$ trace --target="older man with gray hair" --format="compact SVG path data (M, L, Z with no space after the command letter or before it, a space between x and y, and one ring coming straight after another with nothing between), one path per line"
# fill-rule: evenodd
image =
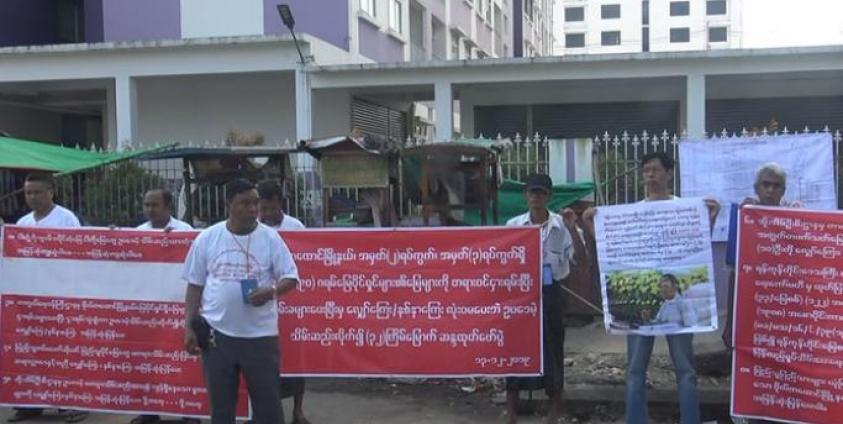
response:
M755 205L779 207L802 207L800 202L787 202L783 200L786 189L787 172L778 164L771 162L763 165L758 169L753 187L756 197L748 197L738 206L733 204L731 209L726 262L731 268L730 277L728 313L722 336L724 343L728 348L732 349L732 327L735 278L734 267L736 263L737 223L738 209L746 205Z
M770 162L763 165L758 169L753 187L756 197L748 197L739 206L733 205L730 218L731 219L729 231L726 263L731 267L729 283L728 304L728 313L722 336L724 343L729 349L733 349L733 340L732 329L735 288L735 281L736 277L734 268L736 263L737 225L738 209L746 205L756 205L778 207L793 207L797 208L805 206L797 200L789 202L783 199L786 191L787 173L778 163ZM759 424L768 422L761 420L734 420L739 423Z

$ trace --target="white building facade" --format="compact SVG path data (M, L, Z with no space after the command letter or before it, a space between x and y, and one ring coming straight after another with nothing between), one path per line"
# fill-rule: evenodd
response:
M621 53L710 50L741 47L742 29L742 0L557 0L554 19L555 55Z

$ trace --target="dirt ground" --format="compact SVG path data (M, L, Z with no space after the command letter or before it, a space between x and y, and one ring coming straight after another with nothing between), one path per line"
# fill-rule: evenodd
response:
M306 414L312 423L375 424L448 423L465 424L505 422L501 382L487 379L473 380L349 379L309 379L305 405ZM587 423L606 424L623 422L623 404L625 355L618 353L576 353L566 355L566 395L565 414L560 424ZM708 422L728 423L728 376L723 371L729 369L728 358L722 355L705 355L698 357L699 383L703 405L703 421ZM675 402L675 382L669 359L663 355L653 355L649 376L651 422L657 424L674 423L678 421L678 408ZM523 393L519 421L523 423L542 423L544 393L534 392L530 401L527 393ZM126 415L93 413L85 423L128 423L131 417ZM60 417L49 415L29 422L36 423L63 423ZM6 407L0 413L0 417L10 416L13 412ZM285 399L285 412L289 415L291 404ZM174 417L170 422L179 422Z

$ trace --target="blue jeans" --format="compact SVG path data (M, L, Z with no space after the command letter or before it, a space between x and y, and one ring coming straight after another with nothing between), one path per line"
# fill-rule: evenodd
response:
M648 424L648 415L646 393L646 374L654 344L655 336L628 335L627 340L628 359L626 385L626 424ZM689 334L667 335L666 337L675 372L678 388L681 424L700 424L700 410L693 347L693 335Z

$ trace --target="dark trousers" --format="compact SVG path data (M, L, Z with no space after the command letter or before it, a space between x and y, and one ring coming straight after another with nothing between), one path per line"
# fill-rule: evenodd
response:
M281 402L280 387L278 378L280 363L279 337L243 338L230 337L214 331L214 344L202 354L203 369L210 399L212 424L235 424L237 398L241 372L243 373L252 404L254 424L284 424Z

